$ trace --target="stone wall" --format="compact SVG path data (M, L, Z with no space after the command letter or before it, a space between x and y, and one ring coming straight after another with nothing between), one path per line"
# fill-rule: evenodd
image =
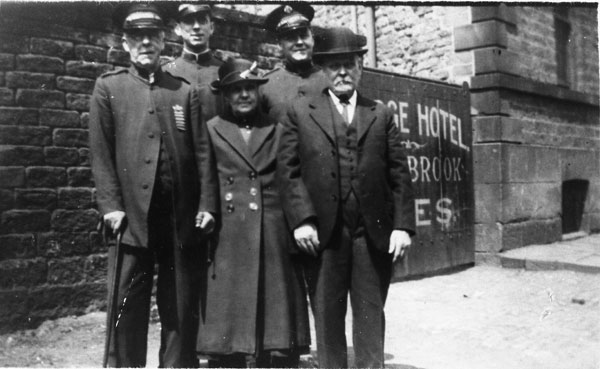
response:
M110 14L115 4L100 5L77 2L70 4L14 3L1 5L0 24L0 299L0 332L16 327L31 326L47 318L82 313L87 310L105 307L106 248L96 230L99 215L95 206L95 190L90 171L87 128L89 101L96 77L105 72L128 64L129 56L121 47L120 37L111 26ZM271 68L277 60L278 48L265 41L265 32L256 26L263 20L253 15L223 9L220 14L230 21L217 23L213 45L221 57L236 55L259 60L262 68ZM182 48L175 34L169 34L164 57L177 55Z

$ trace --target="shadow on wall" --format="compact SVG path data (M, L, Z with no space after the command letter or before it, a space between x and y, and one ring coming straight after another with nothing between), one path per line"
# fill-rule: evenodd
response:
M581 230L582 220L590 181L581 179L570 180L564 181L562 185L562 233L565 234L579 231Z

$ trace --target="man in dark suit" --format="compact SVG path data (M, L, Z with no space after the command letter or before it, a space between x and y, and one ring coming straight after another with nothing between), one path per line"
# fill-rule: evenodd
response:
M122 233L122 241L117 258L115 246L109 249L109 275L117 273L116 310L109 319L111 330L108 365L119 367L144 367L146 362L148 324L155 262L158 266L157 301L161 323L161 345L158 362L161 367L188 367L197 365L194 343L196 339L199 248L196 227L209 228L210 214L198 213L200 202L199 190L209 188L210 174L201 175L204 149L208 143L205 124L200 124L197 97L188 83L161 70L159 57L164 45L164 25L161 10L153 5L140 3L119 9L115 21L124 28L123 48L130 53L131 67L106 73L97 79L90 105L90 147L92 170L97 190L97 204L106 226L116 233ZM204 210L216 212L214 204L203 204Z
M345 333L345 316L349 292L353 313L353 342L357 367L383 367L385 323L384 306L393 270L393 261L405 254L414 233L414 202L408 165L401 145L399 133L388 108L366 98L356 91L362 72L362 57L366 40L344 27L325 31L316 41L314 59L320 66L330 85L319 95L296 100L290 107L284 121L279 153L279 174L285 214L299 248L308 254L305 266L305 274L315 321L319 366L324 367L347 367L347 347Z

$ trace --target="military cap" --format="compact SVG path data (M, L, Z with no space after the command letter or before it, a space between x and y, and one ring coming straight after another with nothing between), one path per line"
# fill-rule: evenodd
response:
M367 42L364 36L353 33L350 29L343 27L338 27L324 30L315 35L315 43L313 55L314 58L321 58L332 55L347 54L352 54L363 55L369 50L365 48Z
M180 22L183 17L193 14L200 13L204 13L212 16L212 9L210 5L206 4L183 3L178 6L177 11L176 20Z
M136 3L132 5L128 4L127 5L123 4L116 9L113 16L113 22L124 31L138 29L164 29L165 27L164 21L165 17L163 10L158 5L147 3Z
M302 2L290 2L289 4L281 5L268 14L264 23L264 27L268 30L277 34L281 34L298 29L310 27L310 22L314 16L314 8L309 4Z
M257 83L259 85L266 83L268 79L259 77L257 71L257 61L252 62L248 60L239 58L238 59L230 58L224 64L219 67L218 74L219 79L211 83L210 86L215 90L219 90L223 88L239 82L249 81Z

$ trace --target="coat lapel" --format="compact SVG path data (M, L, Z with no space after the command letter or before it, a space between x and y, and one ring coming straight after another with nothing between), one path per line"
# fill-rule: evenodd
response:
M260 115L256 121L260 122L259 125L255 126L252 130L248 146L249 153L251 158L254 158L274 130L275 128L275 124L269 124L267 116Z
M317 97L312 99L309 103L310 113L309 113L314 122L316 123L332 142L336 145L336 141L333 123L332 118L331 120L332 115L330 103L329 98L326 94L322 94Z
M234 150L236 152L244 159L251 168L255 169L253 162L250 157L249 152L248 146L245 142L237 125L233 123L226 120L220 119L219 123L214 127L216 133L224 139Z
M358 96L356 110L353 122L357 124L357 142L360 143L362 139L373 123L377 117L375 112L376 108L376 104L370 101L365 99L359 94Z

